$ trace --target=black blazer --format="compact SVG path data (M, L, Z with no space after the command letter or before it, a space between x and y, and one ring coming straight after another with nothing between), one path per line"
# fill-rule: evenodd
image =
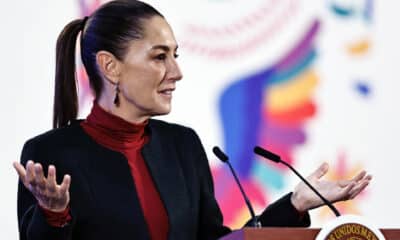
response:
M66 127L50 131L26 142L22 152L21 161L24 166L29 159L42 163L46 171L49 164L56 165L58 183L62 180L64 174L71 174L70 205L72 220L70 224L59 228L49 226L42 212L33 196L20 182L18 192L18 215L20 236L20 240L55 240L61 239L88 240L149 239L149 235L128 163L124 155L101 146L85 133L78 121ZM229 228L223 226L221 213L214 196L213 184L207 159L200 140L194 131L185 127L156 120L150 120L147 129L151 139L143 148L142 153L167 212L169 223L168 239L175 240L216 239L230 232ZM302 220L290 202L290 193L267 208L259 217L263 226L308 226L310 222L308 213Z

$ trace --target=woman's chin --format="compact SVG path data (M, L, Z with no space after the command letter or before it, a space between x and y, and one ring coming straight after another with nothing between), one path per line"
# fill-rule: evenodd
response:
M155 116L166 115L170 113L171 111L171 106L170 104L166 104L162 106L161 106L154 111L153 114Z

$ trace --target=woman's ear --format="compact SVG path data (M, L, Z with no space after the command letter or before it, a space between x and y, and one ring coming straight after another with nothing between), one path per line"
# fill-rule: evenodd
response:
M120 61L111 53L107 51L98 51L96 55L96 60L99 72L102 75L113 84L117 84L119 82L120 70L121 66L120 65Z

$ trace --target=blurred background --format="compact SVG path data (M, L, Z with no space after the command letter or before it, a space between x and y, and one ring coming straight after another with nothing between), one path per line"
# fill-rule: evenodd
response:
M162 12L173 28L179 44L179 61L184 77L174 94L172 113L160 119L189 126L197 131L206 149L213 172L216 195L228 226L235 228L241 227L248 217L247 209L228 169L216 160L211 151L216 144L227 152L243 183L245 189L258 212L268 204L294 188L298 180L289 170L252 155L253 145L260 145L278 153L305 175L309 174L323 162L330 163L329 179L349 178L364 168L374 176L371 186L353 201L336 205L341 213L362 215L378 227L400 227L400 193L397 176L400 166L398 150L400 146L400 112L399 77L400 41L398 1L344 0L213 0L169 1L151 0L147 1ZM0 26L3 31L0 47L3 89L0 98L0 106L3 111L0 142L1 149L0 174L1 202L0 235L5 235L0 239L17 239L16 195L17 189L17 175L12 167L12 162L18 160L23 144L27 139L51 129L54 80L55 44L58 34L69 21L88 15L104 1L97 0L31 1L2 1ZM90 110L92 99L84 72L78 60L79 76L80 117L84 118ZM311 211L313 227L320 227L334 216L327 208Z

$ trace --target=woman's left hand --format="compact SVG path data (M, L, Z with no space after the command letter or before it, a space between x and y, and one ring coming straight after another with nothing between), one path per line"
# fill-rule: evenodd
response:
M329 201L333 203L338 201L342 201L352 199L358 195L369 183L372 178L372 175L367 175L365 171L362 171L352 179L348 180L341 180L335 181L323 180L322 178L327 172L329 167L327 163L323 163L317 170L307 177L307 179L314 188L323 196ZM295 208L300 212L305 212L311 209L316 208L324 204L322 200L304 183L300 182L295 188L291 198L292 203Z

